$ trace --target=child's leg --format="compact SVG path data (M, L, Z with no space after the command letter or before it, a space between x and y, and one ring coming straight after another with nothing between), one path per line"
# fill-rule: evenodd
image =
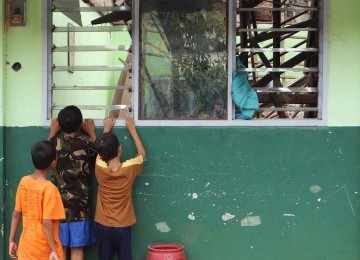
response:
M128 227L122 227L114 228L113 239L114 242L115 240L115 245L114 245L116 253L118 257L118 259L125 260L131 260L132 258L131 234L131 228L130 226Z
M72 247L71 250L71 260L83 260L84 258L84 248L82 247Z
M113 227L109 227L99 224L97 224L96 229L96 239L98 250L98 258L101 260L111 260L113 259L114 251L112 244L113 244L112 239L113 241L112 234L112 230L114 229Z
M64 260L68 259L67 258L67 251L68 247L70 244L70 236L69 223L65 222L66 223L60 223L59 234L60 240L63 247L63 254Z
M89 245L95 242L95 233L93 229L93 222L89 219L83 221L69 222L70 232L70 243L69 247L71 248L71 260L83 260L84 258L84 247Z
M66 260L67 258L67 251L68 247L64 246L63 247L63 259Z

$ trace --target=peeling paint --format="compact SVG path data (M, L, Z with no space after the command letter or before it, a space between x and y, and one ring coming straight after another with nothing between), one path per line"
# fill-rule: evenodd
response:
M166 222L157 222L159 223L155 223L155 226L157 230L163 233L167 233L171 231L171 229Z
M1 235L3 239L4 237L4 224L2 224L1 227Z
M261 221L260 216L248 216L244 218L241 221L241 226L256 226L261 224Z
M207 187L210 185L210 182L209 182L204 186Z
M283 216L288 217L295 217L296 215L288 213L284 213L286 214L283 214Z
M195 219L194 213L192 213L188 215L188 219L192 220L196 220Z
M309 190L310 192L315 193L319 193L321 191L321 187L318 185L314 185L310 187Z
M193 199L197 199L198 198L198 194L197 193L193 193L192 196Z
M236 216L231 214L227 212L222 216L223 221L227 221L232 219Z

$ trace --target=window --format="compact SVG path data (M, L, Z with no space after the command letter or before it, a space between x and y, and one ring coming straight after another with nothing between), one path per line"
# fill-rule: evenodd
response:
M88 4L79 1L53 0L48 10L49 30L49 49L48 53L49 71L48 90L50 94L48 98L48 118L55 117L62 108L68 105L77 105L83 112L84 116L98 119L108 117L125 118L132 106L131 101L132 84L131 82L132 60L131 48L132 44L131 29L131 7L124 3L120 6L116 6L110 1L102 1L102 6L92 4L100 1L92 1Z
M101 119L107 116L124 119L131 112L140 125L324 125L325 82L326 34L325 13L328 0L254 0L162 0L132 1L116 0L90 1L86 4L80 1L53 0L48 9L49 47L47 52L49 65L47 118L56 117L58 110L68 104L78 105L84 112L84 116ZM251 95L256 101L249 120L238 119L240 114L247 108L242 105ZM241 86L244 92L239 92L242 102L236 102L237 89L233 75L240 75L244 81Z
M239 70L247 73L253 89L257 91L260 103L259 113L254 117L258 119L273 118L303 119L320 117L318 105L319 81L320 68L319 64L320 28L320 14L319 9L321 1L315 0L275 0L271 1L237 1L237 22L236 27L237 39L236 46L237 58L245 67Z
M226 119L227 99L227 80L226 75L227 65L226 18L226 2L205 0L191 1L187 0L175 1L151 0L147 1L140 1L140 7L139 72L139 119L207 119L221 120Z

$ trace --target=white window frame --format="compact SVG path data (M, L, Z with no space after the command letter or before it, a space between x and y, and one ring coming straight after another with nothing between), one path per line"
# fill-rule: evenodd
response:
M216 127L229 126L327 126L327 105L328 83L328 65L329 33L329 0L322 0L320 8L319 55L319 66L320 70L319 79L318 106L319 118L309 119L254 119L250 120L234 119L235 108L231 96L232 71L228 71L228 89L227 120L166 120L139 119L139 44L133 44L133 58L132 62L133 66L132 75L133 97L132 95L133 112L134 118L137 126L212 126ZM44 125L49 125L51 120L47 118L50 107L48 103L50 99L51 92L49 83L51 70L50 58L48 56L50 48L51 33L48 32L51 25L51 21L49 21L49 11L51 11L51 1L43 0L44 6L44 20L43 33L44 37L43 70L43 86L44 91L43 96L43 111ZM235 53L236 39L236 26L235 22L236 12L236 0L228 0L229 7L228 38L228 54ZM141 0L133 0L133 43L138 43L140 38L139 35L139 4ZM235 71L235 55L228 55L228 67ZM115 126L125 126L124 120L116 120ZM99 126L103 125L103 120L95 120L95 124Z

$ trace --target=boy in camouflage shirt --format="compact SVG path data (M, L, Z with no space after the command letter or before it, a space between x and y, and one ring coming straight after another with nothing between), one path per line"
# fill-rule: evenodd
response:
M94 121L91 119L86 119L83 124L82 114L79 108L75 106L67 106L59 112L58 118L51 121L51 126L49 136L49 140L53 143L56 148L57 156L57 164L52 177L52 181L58 189L61 195L65 210L66 216L66 220L60 224L60 239L64 248L64 255L66 260L66 251L69 246L71 249L71 260L80 260L84 259L84 247L89 245L95 242L95 233L89 205L91 167L97 154L94 143L96 137ZM104 132L109 132L114 124L114 120L106 120L108 125L104 126ZM81 129L87 134L80 134ZM61 129L63 133L57 136Z

